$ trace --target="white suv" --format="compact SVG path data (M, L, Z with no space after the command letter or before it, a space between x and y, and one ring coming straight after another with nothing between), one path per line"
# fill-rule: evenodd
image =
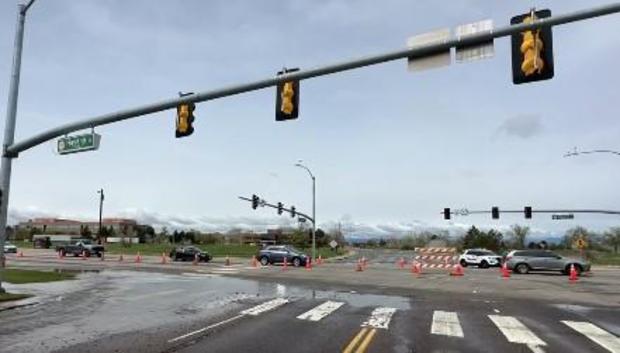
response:
M469 265L476 265L481 268L487 268L493 266L501 266L502 257L498 255L491 251L484 249L467 249L459 258L459 262L463 267L467 267Z

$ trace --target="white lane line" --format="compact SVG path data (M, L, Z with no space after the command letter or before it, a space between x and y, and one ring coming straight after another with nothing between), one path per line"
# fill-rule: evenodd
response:
M297 319L303 320L314 321L319 321L341 307L345 303L343 302L328 301L298 316L297 315Z
M431 334L442 335L457 337L464 337L464 335L456 312L434 311L431 329Z
M546 346L546 343L543 341L532 332L517 319L511 316L488 315L488 316L504 335L509 342L525 344L533 351L536 353L543 352L541 346Z
M195 335L228 323L243 317L245 315L241 314L236 316L235 316L217 323L208 326L188 333L178 337L168 340L168 343L172 343Z
M574 330L584 335L593 341L606 349L610 352L615 353L620 353L620 338L619 338L597 326L588 322L566 321L560 321L565 324Z
M274 309L289 302L288 300L283 298L277 298L270 301L261 304L256 306L242 311L241 314L246 315L256 316L260 314Z
M388 329L389 324L393 315L396 311L396 308L383 307L375 308L366 322L362 323L361 327L371 327L375 328Z
M500 310L497 309L493 309L495 313L500 313Z

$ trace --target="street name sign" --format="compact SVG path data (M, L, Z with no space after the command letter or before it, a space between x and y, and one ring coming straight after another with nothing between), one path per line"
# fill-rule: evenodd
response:
M430 69L442 67L450 65L451 61L450 48L444 52L423 57L408 58L408 70L412 72L423 71ZM443 43L449 40L450 36L450 28L445 28L430 32L421 34L408 38L407 43L407 47L411 49L434 44Z
M62 155L86 151L96 150L99 148L101 137L102 136L93 132L91 133L72 136L67 136L60 138L57 142L57 149L58 153Z
M559 220L574 219L574 214L553 214L552 216L552 220Z
M460 63L494 57L494 49L493 40L486 42L471 46L456 46L456 62ZM465 37L480 33L481 32L491 32L493 29L493 21L489 19L456 27L455 34L459 40Z

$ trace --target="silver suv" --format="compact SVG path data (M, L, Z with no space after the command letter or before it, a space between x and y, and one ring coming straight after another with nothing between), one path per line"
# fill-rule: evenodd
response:
M568 258L563 257L547 250L512 250L506 257L507 268L519 274L525 274L531 271L560 271L564 274L569 274L570 266L573 264L578 275L585 271L590 271L590 264L584 260Z

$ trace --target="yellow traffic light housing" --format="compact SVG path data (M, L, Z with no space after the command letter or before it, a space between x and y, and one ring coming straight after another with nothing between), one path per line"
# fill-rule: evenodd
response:
M298 117L299 107L299 80L293 80L284 82L277 85L276 104L276 121L280 121L296 119ZM277 74L281 75L297 71L300 69L296 68L294 69L284 69Z
M549 79L554 76L552 41L552 34L551 27L547 26L512 35L512 61L513 83L518 84ZM539 19L551 16L551 10L544 10L536 11L532 10L528 13L516 16L511 19L511 25L535 23Z
M190 135L195 131L192 125L195 119L193 113L195 109L195 103L185 103L177 106L177 110L176 127L175 135L177 138L181 137L185 137Z

